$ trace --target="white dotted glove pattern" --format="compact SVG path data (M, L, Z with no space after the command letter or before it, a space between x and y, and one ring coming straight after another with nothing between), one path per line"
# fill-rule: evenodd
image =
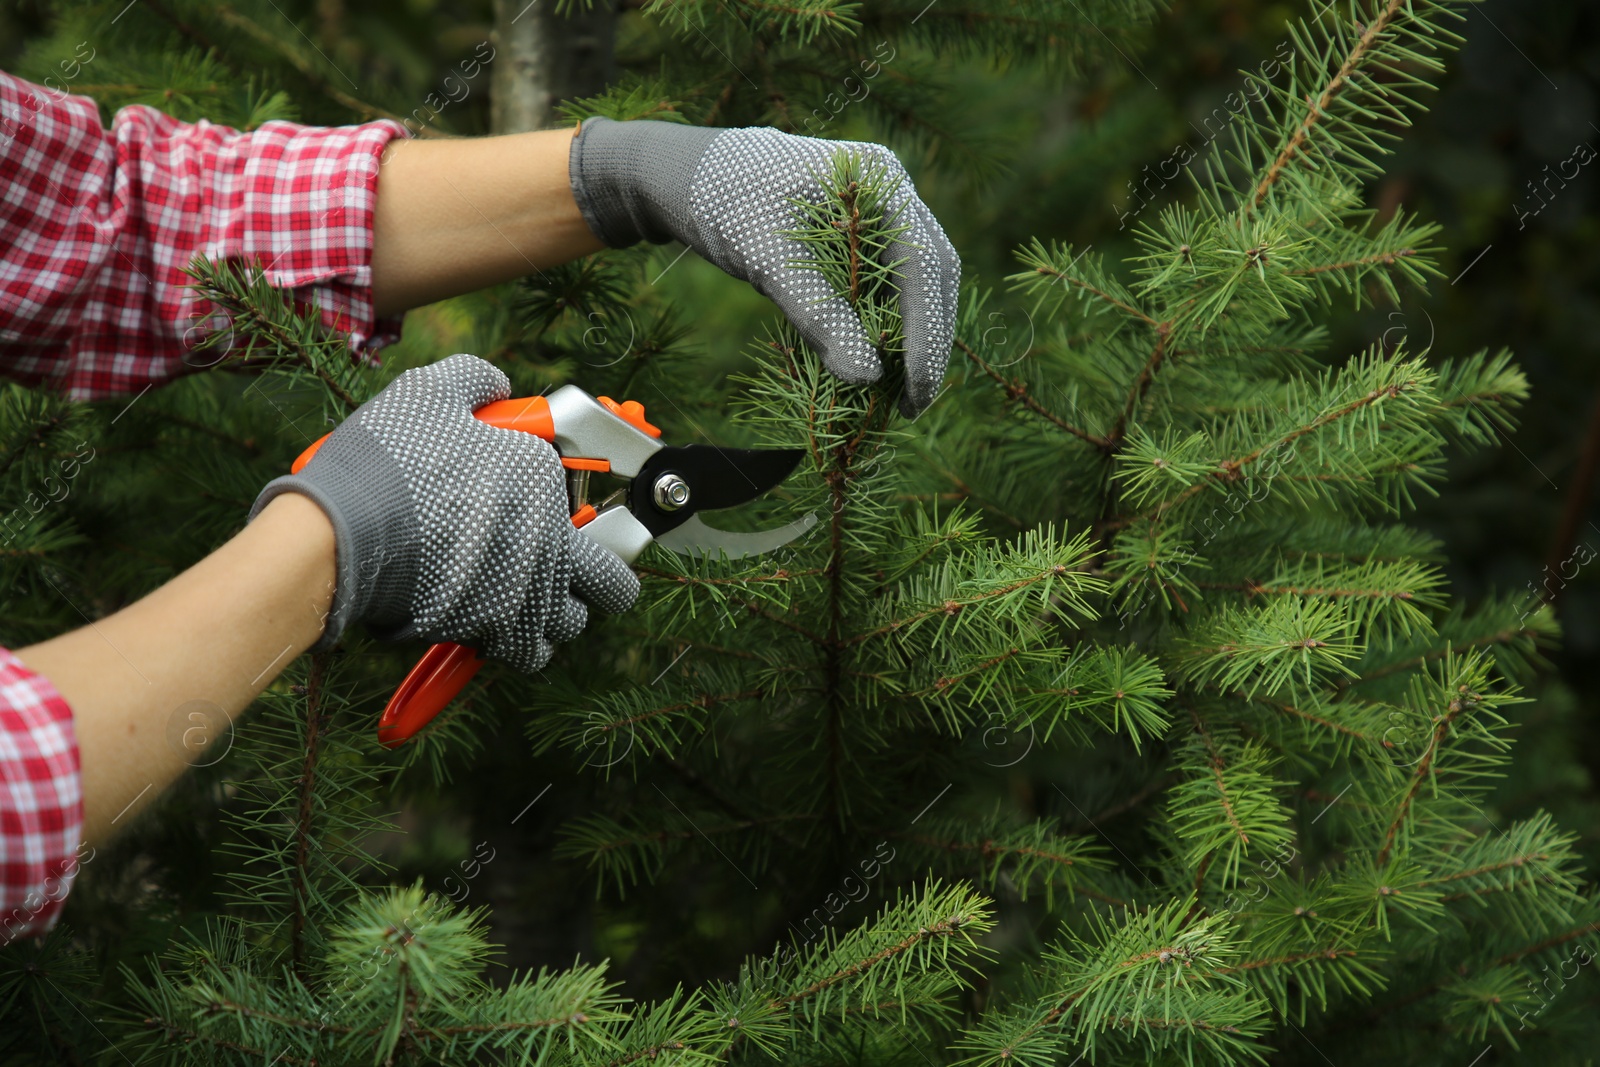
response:
M472 417L474 409L511 395L505 373L473 355L455 354L432 365L406 371L341 424L300 472L268 483L252 511L251 518L278 492L299 490L319 502L334 524L340 557L333 609L318 647L330 647L348 623L361 618L378 638L458 642L529 673L545 666L556 644L576 638L586 625L589 605L614 614L633 606L639 581L627 564L573 527L567 512L564 470L552 445L530 434L491 426Z
M930 405L944 376L954 338L961 266L959 256L892 151L881 145L803 137L764 127L714 130L650 121L619 122L587 118L574 145L571 169L575 196L599 239L613 245L676 237L720 268L771 298L832 373L851 383L875 381L883 372L879 356L847 301L830 290L818 272L789 265L813 257L804 244L780 234L797 226L793 198L820 202L825 194L818 176L827 174L831 157L841 146L881 165L899 183L885 210L890 224L910 227L885 253L887 263L897 261L899 301L905 336L906 384L901 409L910 418Z

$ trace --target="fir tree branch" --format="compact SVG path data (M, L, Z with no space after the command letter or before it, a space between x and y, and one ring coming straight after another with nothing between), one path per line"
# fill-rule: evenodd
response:
M201 30L174 15L161 0L147 0L144 6L175 28L182 35L204 51L213 54L235 75L242 75L241 71L224 50L220 49L215 42Z
M1209 483L1238 481L1243 470L1266 454L1284 447L1339 420L1355 414L1383 399L1392 399L1414 388L1419 383L1414 379L1409 379L1375 390L1330 412L1324 414L1243 455L1223 461L1203 479L1157 506L1149 515L1137 515L1110 521L1106 529L1117 529L1139 518L1157 518L1204 491Z
M1286 965L1313 960L1321 960L1336 961L1342 958L1354 958L1358 955L1355 949L1331 946L1326 949L1271 958L1247 961L1243 963L1219 968L1213 973L1220 974L1232 974L1269 967Z
M639 576L659 579L681 585L700 586L718 586L723 585L742 586L755 583L774 582L784 582L796 577L813 576L825 573L823 569L817 568L793 571L780 569L770 574L721 578L708 578L669 572L643 565L634 564L633 569Z
M1577 939L1600 931L1600 920L1596 920L1552 936L1534 944L1517 949L1498 957L1493 963L1494 967L1504 966Z
M253 456L260 455L261 447L253 438L243 439L235 437L225 431L165 410L161 415L161 422L185 428L207 435L225 443L230 444Z
M734 648L691 637L677 635L672 639L677 643L698 650L753 661L760 661L764 658L751 651ZM654 640L660 636L658 632L628 627L615 627L617 632L640 639Z
M1406 4L1406 0L1389 0L1382 12L1368 24L1345 58L1340 67L1315 101L1307 100L1307 111L1294 133L1284 145L1255 188L1245 214L1260 206L1285 169L1293 162L1309 138L1313 129L1326 113L1331 102L1345 85L1394 17Z
M9 453L0 465L0 478L4 477L21 457L26 454L29 446L41 445L49 434L67 421L68 415L65 411L57 411L35 427L20 445Z
M291 966L296 978L307 984L309 963L305 942L310 893L308 876L320 740L326 723L321 710L328 657L328 653L313 653L307 678L305 719L306 729L305 752L297 784L298 802L294 827L294 853L289 875L291 890Z
M289 44L284 36L271 33L229 4L221 4L213 10L221 20L282 57L304 78L308 87L368 120L380 118L403 123L403 117L360 99L340 89L319 73L308 60ZM426 137L447 137L427 124L418 129L416 135Z
M893 633L924 619L939 615L956 615L967 608L987 600L1007 595L1050 578L1067 574L1069 569L1062 565L1054 565L996 589L974 594L964 600L950 599L939 605L884 624L872 630L854 635L842 643L849 646Z
M791 630L820 646L828 644L827 638L795 622L773 613L761 605L750 601L741 601L740 604L750 613Z
M1371 744L1378 743L1369 735L1329 719L1315 715L1291 704L1242 690L1233 690L1227 695L1267 706L1341 734ZM1222 687L1207 682L1206 687L1222 691Z
M1240 822L1234 808L1223 772L1225 763L1198 715L1191 710L1191 715L1198 733L1204 743L1217 789L1218 802L1231 829L1241 846L1248 846L1250 839ZM1202 864L1197 877L1197 898L1199 891L1199 885L1216 851L1212 851Z
M647 1046L638 1049L626 1056L608 1061L605 1067L625 1067L642 1059L654 1061L664 1053L684 1051L688 1046L682 1041L671 1040Z
M1403 248L1398 250L1378 252L1367 256L1336 263L1322 264L1305 268L1286 270L1285 274L1303 276L1373 265L1393 266L1397 259L1417 255L1416 250L1411 248Z
M1008 380L983 359L965 342L957 338L954 344L967 355L990 377L1004 388L1008 400L1020 401L1026 408L1062 430L1102 449L1109 449L1112 443L1110 438L1094 435L1068 423L1038 402L1029 392L1027 384L1019 379Z
M200 1010L208 1014L228 1014L246 1018L258 1019L278 1025L300 1029L346 1034L355 1034L364 1032L352 1027L333 1023L318 1019L310 1019L263 1010L228 1000L217 998L208 1001Z
M1192 584L1199 588L1243 592L1249 597L1268 595L1318 596L1325 597L1412 600L1412 592L1401 590L1397 591L1351 588L1280 585L1267 585L1253 581L1237 582L1219 582L1197 581Z
M630 716L589 727L594 732L602 734L636 725L641 722L682 711L693 709L707 710L720 704L741 700L758 699L764 695L764 690L758 688L716 695L704 694L690 701L685 701L646 710Z
M746 819L738 822L719 826L701 826L685 831L660 830L641 833L598 844L592 850L597 854L643 844L658 843L675 840L691 840L697 836L738 832L784 822L804 822L817 820L820 816L810 813L787 814Z
M285 1050L273 1055L270 1050L252 1047L182 1026L175 1022L148 1016L143 1021L144 1028L151 1030L160 1030L169 1040L182 1039L187 1046L199 1042L210 1047L237 1052L257 1057L270 1066L279 1063L304 1067L317 1067L317 1059L308 1060L289 1056Z
M236 329L251 340L246 352L252 349L257 336L265 339L318 379L339 402L347 415L360 406L360 402L286 326L272 317L271 310L279 310L293 317L294 312L287 294L264 284L264 272L258 263L250 266L245 276L236 275L228 264L211 261L198 253L184 272L196 280L191 287L208 301L226 313ZM252 299L253 289L266 288L278 300L278 308L265 311ZM270 360L265 366L272 367L278 361Z
M1449 732L1451 725L1464 707L1462 696L1458 695L1449 702L1446 712L1439 720L1424 752L1411 776L1411 781L1400 802L1386 833L1376 859L1377 867L1385 865L1416 795L1431 776L1434 762L1441 744Z
M983 673L1021 654L1022 649L1013 647L992 657L968 670L958 674L941 676L930 686L921 689L909 690L892 694L890 700L922 700L945 693L954 685ZM882 681L888 680L885 676L876 673L851 671L852 676ZM1063 690L1035 690L1031 692L1060 692L1064 695L1077 695L1078 689Z
M728 797L693 769L677 758L667 758L663 762L688 786L734 818L755 825L758 819ZM797 853L804 846L778 829L772 829L772 835ZM773 872L781 881L784 876L775 868ZM768 827L777 827L777 823L767 823Z
M1156 325L1156 341L1153 351L1141 370L1130 390L1122 411L1107 436L1108 445L1112 449L1119 447L1136 409L1150 388L1167 355L1167 343L1171 334L1171 322L1163 322Z
M1087 293L1091 296L1155 328L1159 326L1158 321L1147 313L1082 280L1040 263L1035 265L1034 269L1037 274L1054 279L1073 286Z
M976 852L984 859L1008 856L1041 859L1064 866L1074 866L1077 862L1073 857L1044 850L1019 846L1006 846L989 838L975 842L944 839L908 832L886 833L889 838L905 840L928 847L952 853Z
M386 1029L382 1027L359 1028L331 1023L321 1019L309 1019L262 1010L231 1001L218 999L205 1004L203 1010L209 1013L223 1013L270 1022L276 1025L314 1031L373 1037L382 1035ZM590 1018L583 1011L540 1020L513 1020L490 1023L431 1026L410 1031L410 1035L422 1043L437 1035L446 1036L457 1034L511 1032L559 1027L590 1022ZM174 1025L163 1020L147 1019L145 1024L173 1030ZM194 1037L216 1044L219 1040L200 1033L193 1033ZM406 961L400 961L396 966L407 967Z
M1499 956L1485 967L1483 971L1492 971L1588 935L1600 932L1600 920L1595 920ZM1452 972L1449 979L1424 986L1394 1001L1373 1007L1367 1014L1367 1018L1372 1021L1438 993L1461 976Z
M1090 830L1109 819L1114 818L1136 808L1152 797L1168 788L1180 779L1178 772L1168 772L1145 786L1126 799L1110 806L1086 821L1077 824L1082 830Z
M1411 670L1419 666L1444 658L1454 652L1477 648L1485 648L1500 644L1509 644L1517 638L1526 635L1537 635L1538 631L1525 627L1508 627L1488 636L1468 640L1454 641L1447 647L1438 648L1408 659L1386 665L1372 671L1334 680L1332 687L1335 698L1344 692L1357 685L1380 678Z
M811 998L840 983L864 973L881 964L905 953L922 943L939 938L948 938L960 935L971 916L953 915L930 924L898 942L809 985L801 990L774 1000L772 1006L791 1006Z

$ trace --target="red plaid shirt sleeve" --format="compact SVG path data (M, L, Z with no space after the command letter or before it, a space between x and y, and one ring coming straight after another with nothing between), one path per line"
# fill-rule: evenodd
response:
M191 280L180 271L198 253L213 259L258 260L272 286L292 291L297 303L317 306L327 327L349 335L353 350L373 361L372 351L399 338L400 317L375 318L370 295L373 212L381 158L390 141L407 133L392 120L330 129L274 120L247 134L203 121L187 125L142 104L120 109L106 131L92 99L62 94L0 71L0 373L83 400L136 391L217 362L215 350L192 353L211 307L183 285Z
M53 926L80 864L82 813L79 752L71 709L49 681L28 669L12 653L0 648L0 948L19 937L38 935Z
M120 110L106 131L93 100L65 95L0 72L0 374L86 400L136 391L217 362L214 350L190 356L210 307L186 288L182 269L195 256L259 261L270 283L317 309L328 328L348 334L353 350L366 356L399 337L400 317L375 318L370 295L373 210L382 152L405 128L387 121L330 129L273 121L248 134L205 122L184 124L146 106ZM51 683L0 648L0 945L50 929L80 864L82 816L79 752L70 708Z

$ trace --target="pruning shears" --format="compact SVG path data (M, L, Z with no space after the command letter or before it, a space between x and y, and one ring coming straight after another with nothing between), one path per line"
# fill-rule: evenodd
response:
M595 541L631 564L652 541L680 553L734 559L772 551L806 532L817 521L812 513L774 529L756 532L723 531L704 524L697 513L737 506L755 499L785 480L805 454L800 449L737 449L697 444L674 446L661 442L661 430L647 421L642 403L592 396L575 385L566 385L548 395L497 401L476 409L473 417L494 426L533 434L553 444L566 471L572 523ZM408 740L448 705L483 665L483 655L473 648L449 642L432 645L408 674L386 706L378 726L379 742L390 749ZM587 502L590 478L595 473L612 475L628 482L595 505ZM324 435L293 462L290 472L298 473L328 437Z

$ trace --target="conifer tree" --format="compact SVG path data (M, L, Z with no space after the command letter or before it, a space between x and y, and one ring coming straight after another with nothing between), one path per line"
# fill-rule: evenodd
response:
M661 301L652 251L607 252L458 308L468 335L528 393L560 380L643 400L675 439L802 448L800 471L759 503L715 521L765 526L812 514L812 530L775 554L731 563L648 552L638 609L592 628L536 679L491 664L471 691L402 751L376 747L374 717L412 654L362 640L298 662L145 823L87 865L63 926L42 943L0 950L1 1048L16 1061L109 1059L159 1063L760 1062L895 1064L1469 1062L1486 1047L1563 1056L1596 1036L1589 971L1600 915L1573 833L1542 813L1511 820L1495 806L1526 677L1555 623L1509 599L1452 606L1434 540L1403 522L1417 492L1439 492L1449 451L1495 443L1527 389L1507 352L1436 353L1380 342L1358 353L1328 350L1329 319L1439 279L1436 226L1401 211L1379 219L1362 193L1457 42L1465 2L1351 0L1310 9L1290 26L1293 57L1275 77L1249 73L1248 105L1193 170L1190 194L1136 222L1137 254L1122 263L1069 243L1029 242L1006 281L968 278L949 389L916 423L897 418L890 179L838 155L821 204L796 204L792 230L827 283L854 305L892 370L881 383L842 386L775 320L729 379L704 371L686 315ZM192 358L217 367L133 404L76 405L9 386L0 399L0 464L18 499L77 458L64 498L18 520L1 562L11 645L52 634L138 595L236 529L257 487L414 358L363 368L247 265L194 263L194 284L230 320ZM1154 13L1130 4L704 4L647 2L618 37L622 82L566 113L809 129L791 101L821 98L889 41L900 73L855 102L956 159L974 159L937 121L940 58L986 52L1071 75ZM560 828L552 879L593 900L597 952L530 971L495 968L489 914L461 888L501 859L485 846L439 884L400 878L379 846L393 811L439 812L494 737L583 788ZM395 102L345 99L316 59L270 35L217 33L268 22L252 5L149 4L128 16L130 41L173 46L159 67L116 71L121 92L246 125L279 115L405 113ZM108 5L74 7L30 61L48 66ZM287 68L310 82L314 105L229 72ZM993 311L1022 306L1037 328L1025 354L993 327ZM188 524L174 529L142 494L177 477Z

